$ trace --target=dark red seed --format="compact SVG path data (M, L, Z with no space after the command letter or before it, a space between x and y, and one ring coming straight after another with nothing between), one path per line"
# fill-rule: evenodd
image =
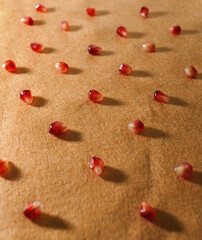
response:
M23 90L20 94L20 96L21 100L22 100L29 105L31 105L33 101L33 98L30 90Z
M169 96L166 95L162 92L158 90L156 90L154 94L154 99L159 102L166 103L170 102L169 101Z
M144 125L142 121L138 120L137 120L135 121L134 121L128 124L128 129L133 132L136 133L143 130L144 129Z
M44 47L41 43L35 42L34 42L30 44L31 49L35 52L40 53L43 51Z
M185 162L180 164L174 169L175 171L177 176L180 177L187 179L191 177L193 169L193 168L189 163Z
M90 45L88 48L88 52L92 55L100 55L102 50L103 49L99 47L94 45Z
M2 68L10 72L12 72L16 71L16 67L15 63L11 60L7 60L6 63L5 61L3 65L2 63Z
M24 215L31 220L36 218L40 215L42 207L42 203L39 201L34 201L25 206L24 210L23 211Z
M198 73L195 67L193 66L189 66L185 67L184 71L187 77L190 78L195 78L198 74Z
M181 32L181 27L179 26L172 26L170 27L169 28L169 32L173 34L174 35L179 35Z
M55 122L53 122L49 127L49 133L55 135L66 132L68 128L64 123L57 121Z
M140 11L140 13L141 17L146 18L147 18L149 13L149 9L146 7L142 7Z
M144 201L144 202L141 203L141 206L140 215L148 220L152 220L156 215L156 212L152 206L148 203Z
M4 160L0 159L0 175L3 176L7 171L9 166L9 162L6 160Z
M90 90L88 94L88 97L92 102L97 103L103 100L103 98L104 98L102 94L95 90Z
M119 26L117 29L117 34L122 37L125 38L129 37L128 36L128 32L126 28L122 26Z
M89 16L95 16L96 14L96 9L94 8L87 8L86 11Z
M21 22L27 25L31 25L29 26L33 25L34 22L32 18L28 16L24 16L26 17L21 18Z
M119 72L124 75L128 75L132 73L132 67L130 65L126 64L121 64L119 68Z

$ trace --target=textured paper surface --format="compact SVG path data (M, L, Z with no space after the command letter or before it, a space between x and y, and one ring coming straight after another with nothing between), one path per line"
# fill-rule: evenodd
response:
M17 63L18 71L13 74L1 70L0 87L1 96L0 105L0 148L1 156L12 162L10 176L0 179L0 190L1 194L0 205L0 240L50 240L54 239L63 240L99 239L108 240L166 240L201 240L202 173L200 160L201 124L201 44L200 31L201 7L200 0L171 0L167 1L157 0L91 0L58 0L40 1L51 10L46 14L36 12L34 8L36 1L26 0L0 0L0 56L1 62L11 59ZM37 199L44 203L44 214L37 220L32 222L25 218L21 211L27 203ZM195 167L191 180L181 180L176 178L173 168L185 160ZM139 216L140 203L144 200L150 202L157 210L157 216L153 222L149 222ZM93 155L104 159L106 167L102 177L94 177L88 166L88 161ZM58 138L48 134L48 126L54 121L63 121L69 126L69 133ZM142 135L132 135L127 128L127 123L140 118L147 127ZM101 92L106 98L103 104L94 104L88 101L87 94L90 89L95 89ZM35 98L34 106L28 106L19 99L19 92L29 88ZM170 104L161 104L153 101L153 92L158 89L171 96ZM194 65L200 73L198 79L191 80L184 77L183 68L188 65ZM59 61L66 61L71 68L68 74L63 75L56 72L54 65ZM39 54L32 52L28 44L35 41L43 43L46 48L45 53ZM91 43L103 48L103 56L90 56L86 49ZM120 75L117 69L121 63L130 64L134 70L131 76ZM150 54L143 53L142 44L148 41L156 44L157 52ZM171 36L168 32L168 26L180 24L183 30L181 36ZM129 39L123 39L116 35L116 30L121 24L129 30ZM20 23L22 16L32 16L37 25L30 27ZM144 20L139 15L139 10L144 5L150 8L150 17ZM86 15L85 9L94 5L99 15L93 18ZM63 19L70 22L70 32L60 32L60 23Z

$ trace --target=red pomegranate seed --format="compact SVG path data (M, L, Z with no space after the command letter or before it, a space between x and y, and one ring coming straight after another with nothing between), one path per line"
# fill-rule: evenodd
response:
M10 163L6 160L4 160L0 159L0 175L4 175L5 173L6 172L7 172L9 164Z
M143 44L143 51L146 52L151 52L149 53L154 52L155 52L155 48L156 50L155 45L154 43L150 43L146 42L148 43Z
M45 6L39 3L38 4L37 3L35 7L36 11L42 12L45 13L49 10L45 7Z
M188 66L186 67L185 67L184 71L187 77L190 78L195 78L196 77L198 73L194 66Z
M33 219L37 218L40 215L42 207L42 203L40 201L36 200L37 201L34 201L25 206L25 207L23 211L24 215L28 218L32 220Z
M103 100L104 96L102 94L95 90L90 90L88 94L88 97L92 102L97 103Z
M169 96L166 95L162 92L158 90L156 90L154 94L154 99L159 102L166 103L170 102L169 101Z
M132 67L130 65L126 64L121 64L119 68L119 72L124 75L128 75L132 73Z
M185 162L180 164L174 169L175 171L177 176L180 177L187 179L191 177L193 169L193 168L189 163Z
M117 34L122 37L125 38L129 37L128 36L128 32L126 28L122 26L119 26L117 29Z
M66 132L68 128L64 123L57 121L55 122L53 122L49 127L49 133L55 135Z
M32 18L28 16L24 16L26 17L21 18L21 22L27 25L33 25L34 22Z
M140 215L148 220L151 220L155 217L156 213L156 212L152 206L148 203L144 201L141 203Z
M66 21L62 21L61 24L61 30L66 31L70 30L69 29L69 23Z
M69 68L68 64L67 64L64 62L57 62L55 65L57 71L64 74L65 73L69 70Z
M172 26L170 27L169 28L169 32L173 34L174 35L179 35L181 32L181 27L179 26Z
M36 52L39 53L41 53L43 51L44 47L41 43L35 42L34 42L30 44L31 49Z
M33 101L33 96L32 98L31 91L29 90L23 90L20 94L20 96L21 100L22 100L29 105L31 105Z
M142 7L140 11L140 13L141 17L146 18L147 18L149 13L149 9L146 7Z
M96 9L94 8L87 8L86 11L89 16L95 16L96 14Z
M128 124L128 129L133 132L136 133L143 130L144 129L144 125L142 121L138 120L137 120L135 121L134 121Z
M92 55L100 55L102 50L103 49L99 47L94 45L90 45L88 48L88 52Z
M101 175L102 171L103 173L104 165L104 161L101 159L96 157L92 157L90 160L89 165L90 163L90 167L94 173L94 174L99 175Z
M11 60L7 60L6 63L5 61L3 65L2 63L2 68L10 72L12 72L16 71L16 67L15 63Z

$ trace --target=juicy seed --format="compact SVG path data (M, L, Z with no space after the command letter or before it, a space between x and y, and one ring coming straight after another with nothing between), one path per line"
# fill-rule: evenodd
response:
M33 219L37 218L40 215L42 207L42 203L39 201L34 201L25 206L25 207L23 211L24 215L28 218L32 220Z
M35 52L40 53L43 51L44 47L41 43L35 42L34 42L30 44L31 49Z
M9 166L9 162L6 160L4 160L0 159L0 175L4 175L7 171Z
M67 73L67 72L69 69L68 63L67 65L65 62L59 62L55 64L56 70L61 73L63 74Z
M142 7L140 11L140 13L141 17L146 18L147 18L149 13L149 9L146 7Z
M28 16L24 16L26 17L21 18L21 22L27 25L31 25L29 26L33 25L34 22L32 18Z
M166 103L170 102L169 101L169 96L166 95L162 92L158 90L156 90L154 94L154 99L159 102Z
M87 8L86 11L88 15L93 17L94 16L96 15L96 9L94 8Z
M103 100L104 98L104 96L102 94L95 90L90 90L88 94L88 97L92 102L97 103Z
M70 30L69 29L69 23L66 21L62 21L61 24L61 30L66 31Z
M141 203L140 215L146 219L149 220L151 220L155 217L156 213L156 212L152 206L148 203L144 201Z
M174 169L175 171L177 176L180 177L187 179L191 177L193 169L193 168L189 163L185 162L180 164Z
M16 71L16 67L15 63L11 60L7 60L6 63L5 61L3 65L2 63L2 68L10 72L12 72Z
M20 94L20 96L21 100L25 102L26 104L31 105L33 101L33 98L30 90L23 90Z
M121 64L119 68L119 72L124 75L128 75L132 73L132 67L130 65L126 64Z
M195 67L193 66L189 66L185 67L184 71L187 77L190 78L195 78L198 74L198 73Z
M49 133L54 135L58 135L58 134L66 132L68 128L64 123L57 121L55 122L53 122L49 127Z
M122 26L119 26L117 29L117 34L122 37L125 38L129 37L128 36L128 32L126 28Z
M38 4L37 3L35 7L36 11L42 12L45 13L49 10L45 7L45 6L39 3Z
M99 47L94 45L90 45L88 48L88 52L92 55L100 55L102 50L103 49Z
M172 26L170 27L169 28L169 32L173 34L174 35L179 35L181 32L181 27L179 26Z
M93 157L91 158L89 163L90 167L94 173L94 174L99 175L101 175L103 171L104 167L104 161L102 159L95 157Z
M137 120L135 121L134 121L128 124L128 129L133 132L136 133L143 130L144 129L144 125L142 121L138 120Z
M146 52L151 52L149 53L154 52L155 52L155 50L156 48L154 43L148 43L148 42L144 44L143 44L142 48L143 46L143 51Z

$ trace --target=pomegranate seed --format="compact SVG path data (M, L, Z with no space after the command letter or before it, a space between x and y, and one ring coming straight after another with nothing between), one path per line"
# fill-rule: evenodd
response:
M45 13L49 10L45 7L45 6L39 3L38 4L37 3L35 7L36 11L42 12Z
M155 52L155 44L154 43L150 43L146 42L148 43L143 44L143 48L144 52Z
M176 167L175 167L174 171L175 170L177 176L180 177L187 179L191 177L193 169L193 168L189 163L185 162L183 163L182 163Z
M119 26L117 29L117 34L122 37L125 38L129 37L128 36L128 32L126 28L122 26Z
M21 22L27 25L33 25L34 22L32 18L28 16L24 16L26 17L21 18Z
M141 17L146 18L147 18L149 13L149 9L146 7L142 7L140 11L140 13Z
M30 44L31 49L36 52L39 53L41 53L42 52L44 48L42 44L40 43L34 42Z
M89 165L90 163L90 167L95 174L97 175L101 175L102 171L103 173L104 165L104 161L101 159L96 157L92 157L90 160Z
M155 217L156 213L156 212L152 206L148 203L144 201L141 203L140 215L148 220L151 220Z
M61 30L66 31L70 30L69 29L69 23L66 21L62 21L61 24Z
M33 219L37 218L40 215L42 207L42 203L40 201L36 200L37 201L34 201L25 206L25 207L23 211L24 215L28 218L32 220Z
M170 102L169 101L169 96L166 95L162 92L158 90L156 90L154 94L154 99L159 102L166 103Z
M49 127L49 133L55 135L66 132L68 128L67 127L64 123L57 121L55 122L53 122Z
M92 55L100 55L102 50L100 47L94 45L90 45L88 48L88 52Z
M33 100L33 98L31 94L31 91L29 90L23 90L20 94L20 96L21 100L22 100L29 105L32 104Z
M143 130L144 129L144 125L142 121L138 120L137 120L135 121L134 121L128 124L128 129L133 132L136 133Z
M190 78L195 78L196 77L198 73L194 66L188 66L186 67L185 67L184 71L187 77Z
M94 16L96 15L96 9L94 8L87 8L86 11L88 15L93 17Z
M104 96L102 94L95 90L90 90L88 94L88 97L92 102L97 103L103 100Z
M181 27L179 26L172 26L170 27L169 28L169 32L173 34L174 35L179 35L181 32Z
M131 74L132 70L132 67L130 65L126 64L121 64L119 68L119 72L124 75L128 75Z
M0 175L4 175L4 173L8 170L9 162L6 160L4 160L0 159Z
M16 67L15 63L11 60L7 60L6 63L5 61L3 65L2 63L2 68L10 72L12 72L16 71Z
M57 62L55 65L57 71L64 74L65 73L69 70L69 68L68 64L67 64L64 62Z

